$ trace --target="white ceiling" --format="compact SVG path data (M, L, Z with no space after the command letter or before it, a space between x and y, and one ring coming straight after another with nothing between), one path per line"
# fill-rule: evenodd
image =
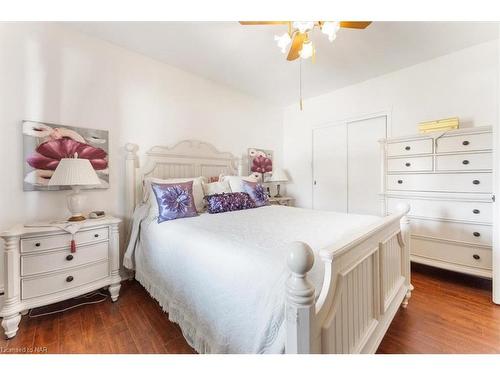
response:
M235 22L71 22L68 26L198 75L223 84L279 105L289 104L297 100L299 84L299 61L288 62L275 44L273 36L285 32L286 26L242 26ZM314 96L396 70L479 43L498 38L498 29L496 23L458 22L374 22L365 30L340 29L336 41L330 43L325 35L316 30L312 38L317 47L316 63L312 64L310 59L302 62L303 76L303 94L305 98Z

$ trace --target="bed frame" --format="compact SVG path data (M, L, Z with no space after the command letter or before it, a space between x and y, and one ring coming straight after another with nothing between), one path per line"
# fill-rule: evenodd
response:
M315 260L312 250L306 243L294 242L290 244L290 251L287 261L291 273L286 285L285 315L286 319L286 353L374 353L378 347L400 305L406 309L411 294L409 244L410 226L406 215L410 208L407 204L400 207L398 213L388 216L380 223L320 250L318 261L323 262L325 269L323 286L317 299L313 285L307 278ZM220 152L213 146L207 143L188 139L171 147L154 147L146 153L143 167L139 167L139 160L137 156L138 146L134 144L126 144L126 212L130 223L135 206L142 200L142 182L146 177L171 178L205 176L216 176L220 174L241 174L241 160L228 153Z

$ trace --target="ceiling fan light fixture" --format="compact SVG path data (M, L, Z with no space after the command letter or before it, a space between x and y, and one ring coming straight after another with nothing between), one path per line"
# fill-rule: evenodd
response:
M300 57L304 59L310 58L313 55L314 51L314 47L311 41L308 40L303 43L302 48L299 53Z
M275 34L274 39L277 43L277 45L280 49L282 53L286 53L287 52L287 48L291 42L291 38L289 34L288 33L284 33L284 34L280 36L276 35Z
M336 39L336 35L338 31L340 28L340 22L336 21L325 21L321 26L321 31L328 36L329 41L332 42Z
M311 30L314 28L315 22L313 21L293 21L292 26L294 29L298 29L300 33L305 33L306 31Z

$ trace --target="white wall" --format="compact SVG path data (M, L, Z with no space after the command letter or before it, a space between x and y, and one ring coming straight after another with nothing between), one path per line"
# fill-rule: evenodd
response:
M498 41L492 41L475 46L357 84L316 97L304 101L304 110L300 112L297 105L288 106L284 112L284 164L294 182L287 185L287 191L296 199L297 206L312 207L311 177L312 173L312 128L322 125L381 111L387 111L392 120L389 132L393 137L417 133L417 124L422 121L456 116L460 117L461 127L488 125L495 125L498 107L498 96L496 88L498 77Z
M183 139L196 138L210 142L221 150L243 155L248 147L261 147L274 150L277 163L282 160L282 109L269 106L249 96L140 55L54 24L0 24L0 232L17 223L24 223L45 219L64 218L67 214L65 206L65 192L22 192L23 174L21 123L23 119L110 130L110 189L88 192L88 205L89 209L102 209L121 217L124 212L124 189L123 185L124 159L123 144L131 141L139 144L142 151L156 144L171 145ZM3 283L1 271L4 256L0 256L0 290Z

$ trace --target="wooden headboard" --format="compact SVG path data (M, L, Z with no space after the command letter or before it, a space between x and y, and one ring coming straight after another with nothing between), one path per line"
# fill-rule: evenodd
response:
M142 198L143 180L148 177L170 178L196 177L201 176L208 177L217 176L223 173L229 175L241 174L241 159L228 152L220 152L211 144L195 140L184 140L171 147L161 146L156 146L147 151L145 156L144 165L140 166L139 159L137 155L138 145L130 143L126 144L126 166L125 170L126 188L126 213L127 219L131 219L135 208Z

